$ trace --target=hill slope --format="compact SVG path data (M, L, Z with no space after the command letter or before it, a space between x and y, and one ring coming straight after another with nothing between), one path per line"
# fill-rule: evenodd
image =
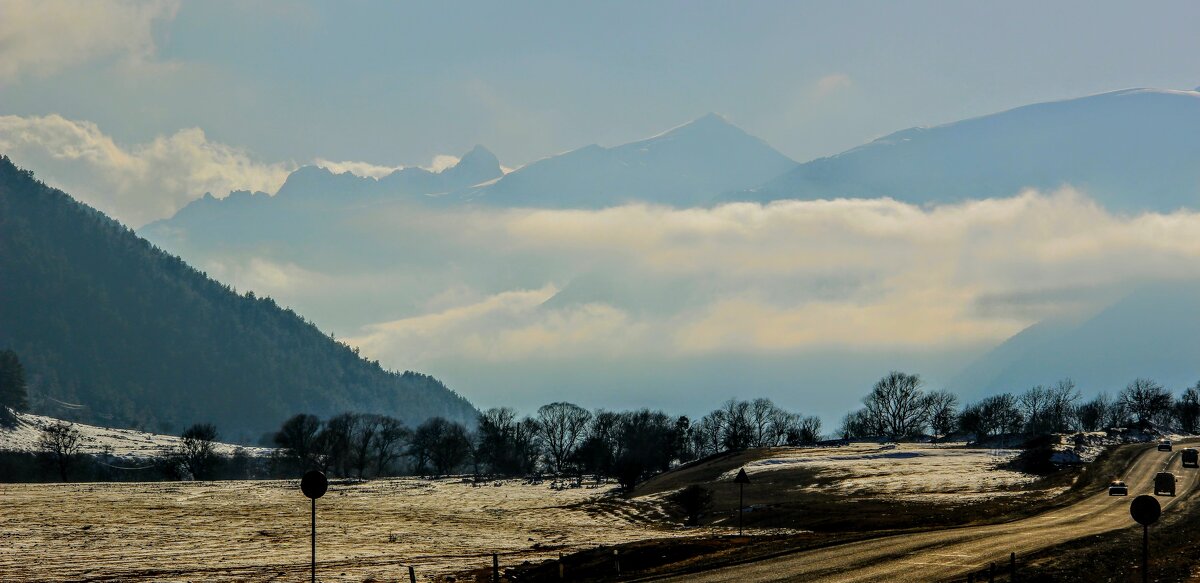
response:
M359 357L356 351L331 339L306 320L270 299L238 294L150 244L110 218L39 182L4 158L0 160L0 345L15 349L26 368L34 411L100 424L177 431L194 422L214 422L229 439L253 440L298 411L325 416L346 410L388 413L413 424L435 414L462 420L473 417L473 406L432 377L410 372L395 374Z
M1022 391L1037 384L1049 384L1061 378L1072 378L1086 394L1102 391L1114 393L1137 377L1149 377L1176 391L1200 380L1200 333L1200 283L1166 283L1140 289L1094 315L1078 319L1061 319L1038 323L1011 338L970 365L950 383L950 388L965 395L977 396L1006 391Z
M991 115L928 128L916 128L900 131L840 154L807 162L758 188L731 195L725 199L761 201L847 197L870 198L887 196L913 203L949 202L1012 195L1027 187L1050 189L1069 184L1081 188L1111 210L1167 210L1200 206L1200 92L1145 89L1131 89L1061 101L1034 104Z

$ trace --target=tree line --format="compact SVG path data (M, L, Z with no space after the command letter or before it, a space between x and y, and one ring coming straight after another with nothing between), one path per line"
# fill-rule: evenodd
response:
M391 418L351 413L341 414L324 422L312 415L301 414L286 420L274 437L282 463L296 469L315 468L342 477L364 477L410 473L419 475L465 473L481 476L543 475L612 477L628 488L647 475L668 470L672 465L723 452L751 448L815 443L820 437L821 420L786 411L763 398L747 401L732 399L694 423L686 416L672 416L662 411L646 409L623 411L589 410L569 402L556 402L542 406L532 415L522 416L508 407L491 408L479 414L474 427L438 417L428 419L411 431Z
M1003 392L960 406L957 396L947 391L926 391L918 375L892 371L877 382L863 401L863 406L844 417L839 433L844 438L879 438L902 439L924 436L938 439L955 433L977 441L1004 435L1032 435L1123 428L1146 430L1154 427L1173 428L1186 433L1196 433L1200 426L1200 382L1183 390L1178 397L1153 379L1137 378L1114 396L1104 392L1087 401L1082 401L1080 392L1069 378L1050 385L1038 385L1019 393Z

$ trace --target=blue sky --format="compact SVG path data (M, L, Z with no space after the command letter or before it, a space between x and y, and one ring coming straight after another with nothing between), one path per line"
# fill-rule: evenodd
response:
M210 140L240 147L267 161L356 160L389 165L427 163L436 154L459 154L481 142L511 166L590 143L615 144L654 133L715 110L799 161L835 153L885 133L911 126L946 122L1033 102L1135 86L1190 88L1200 84L1200 37L1193 32L1200 10L1191 3L1117 4L1090 2L905 2L642 2L566 3L218 2L168 4L148 23L153 44L134 51L97 49L50 66L35 64L0 79L0 114L61 116L94 122L119 143L140 143L190 127L202 128ZM111 23L113 28L142 26L128 17ZM23 2L5 2L0 9L14 14ZM13 59L12 48L0 48L0 56Z

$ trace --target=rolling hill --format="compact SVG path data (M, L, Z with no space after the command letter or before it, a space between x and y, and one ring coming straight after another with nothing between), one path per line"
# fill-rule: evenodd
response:
M270 298L238 293L146 242L123 225L47 186L5 158L0 160L0 345L16 350L26 368L33 411L101 425L175 432L194 422L214 422L228 439L252 442L297 411L326 416L347 410L386 413L413 424L435 415L469 422L476 412L469 402L432 377L413 372L397 373L384 370Z

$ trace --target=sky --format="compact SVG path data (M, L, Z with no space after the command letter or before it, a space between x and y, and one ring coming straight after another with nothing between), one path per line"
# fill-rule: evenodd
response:
M1006 2L612 2L587 4L552 2L174 2L2 0L0 4L0 115L7 116L0 139L21 121L58 115L42 142L93 139L105 142L66 156L129 156L92 163L118 189L167 191L168 202L130 193L130 200L101 207L135 225L167 214L208 189L264 188L278 183L286 169L319 160L384 166L431 165L437 156L460 155L478 143L492 149L508 168L591 143L613 145L644 137L715 111L799 161L833 154L900 128L948 122L1029 103L1137 86L1190 89L1200 84L1200 39L1191 28L1200 10L1192 3ZM38 162L33 170L79 184L89 183L56 164ZM172 164L193 174L167 185L151 168Z
M798 161L834 154L899 129L950 122L1031 103L1131 87L1191 89L1200 84L1200 35L1193 34L1200 10L1194 3L1022 2L471 2L0 1L0 154L134 228L168 216L206 192L274 191L295 167L312 162L376 177L402 165L444 168L477 143L493 150L508 169L589 144L614 145L637 140L714 111ZM267 245L208 253L169 248L220 280L278 298L393 369L416 368L444 379L481 406L512 404L529 409L566 391L588 407L678 406L764 391L783 404L833 418L859 398L843 386L865 386L893 366L909 366L942 380L980 353L1047 315L1097 301L1132 279L1195 275L1194 212L1113 216L1072 188L931 208L888 201L825 201L675 210L635 205L595 211L416 212L406 207L341 217L333 235L367 251L354 257Z

